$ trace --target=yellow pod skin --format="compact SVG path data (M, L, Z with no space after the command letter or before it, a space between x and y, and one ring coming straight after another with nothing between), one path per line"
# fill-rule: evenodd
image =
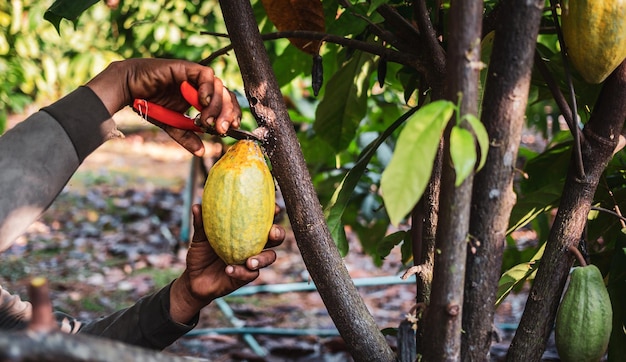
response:
M561 19L563 35L570 61L587 83L596 84L603 82L621 63L626 57L626 0L569 0L564 3Z
M205 232L210 244L221 259L229 265L241 264L245 263L246 259L261 252L266 244L269 232L273 222L275 206L275 188L273 178L267 165L261 148L256 142L248 140L242 140L235 143L210 170L204 188L202 200L202 212Z

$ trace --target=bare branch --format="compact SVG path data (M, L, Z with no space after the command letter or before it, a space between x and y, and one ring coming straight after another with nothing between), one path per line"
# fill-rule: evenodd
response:
M415 54L399 52L384 46L325 33L310 31L287 31L283 32L268 33L260 36L265 41L287 38L297 38L311 40L317 40L336 44L359 50L380 56L386 57L386 60L411 67L419 71L424 71L424 67L416 60ZM205 65L209 64L218 57L227 53L233 49L233 45L229 45L212 53L210 56L200 61L199 63Z

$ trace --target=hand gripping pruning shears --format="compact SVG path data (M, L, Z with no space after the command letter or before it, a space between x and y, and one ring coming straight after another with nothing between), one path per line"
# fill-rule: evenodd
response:
M133 109L141 116L145 118L150 118L173 127L185 130L189 130L200 133L207 133L215 135L224 136L218 133L214 127L202 128L195 124L195 119L183 114L143 99L135 99L133 103ZM202 107L198 100L198 92L189 82L183 81L180 86L180 90L183 98L197 110L201 112ZM258 136L251 132L239 129L229 128L225 135L239 140L244 139L259 140Z

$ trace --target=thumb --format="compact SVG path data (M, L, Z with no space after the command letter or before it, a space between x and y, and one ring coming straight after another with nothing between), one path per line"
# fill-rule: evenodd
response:
M204 230L202 214L202 207L198 204L194 204L192 207L193 222L194 228L194 233L192 238L192 242L199 242L208 241Z

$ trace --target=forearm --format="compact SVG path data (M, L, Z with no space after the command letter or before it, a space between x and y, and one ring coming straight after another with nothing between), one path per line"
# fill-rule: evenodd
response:
M0 214L0 250L6 249L50 204L62 189L85 157L115 133L115 126L107 110L97 96L85 87L80 89L41 111L34 114L0 137Z

